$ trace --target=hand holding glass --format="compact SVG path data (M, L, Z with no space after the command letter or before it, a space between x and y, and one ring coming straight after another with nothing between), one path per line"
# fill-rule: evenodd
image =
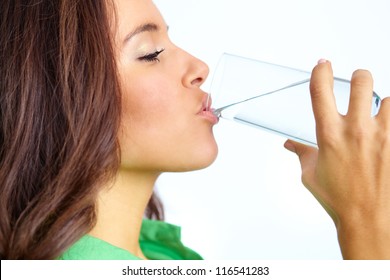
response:
M211 86L211 92L213 99L214 113L220 117L249 125L282 135L286 137L305 144L316 146L315 122L311 104L309 86L311 73L291 68L223 53L214 75ZM350 81L334 77L334 93L339 113L345 115L348 109L350 88ZM380 98L374 91L372 101L372 116L377 115L380 105Z

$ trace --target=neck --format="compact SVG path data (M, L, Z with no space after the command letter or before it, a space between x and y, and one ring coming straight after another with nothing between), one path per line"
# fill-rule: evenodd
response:
M145 258L139 246L139 237L144 213L150 198L153 192L153 188L157 179L159 174L141 171L136 171L120 169L113 185L103 189L99 194L97 201L97 223L89 234L128 251L133 254L141 258Z

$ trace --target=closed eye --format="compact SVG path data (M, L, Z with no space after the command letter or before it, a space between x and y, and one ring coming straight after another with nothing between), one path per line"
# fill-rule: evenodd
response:
M156 50L155 52L144 55L138 58L138 60L148 62L160 62L159 55L166 49L159 49L161 50Z

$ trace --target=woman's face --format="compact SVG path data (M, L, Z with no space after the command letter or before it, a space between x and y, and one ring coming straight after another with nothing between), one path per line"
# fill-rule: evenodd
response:
M158 10L151 0L115 0L116 17L115 36L116 57L122 92L122 109L121 126L119 138L121 150L121 168L145 171L184 171L197 169L205 167L213 162L217 154L217 146L211 129L218 120L209 112L205 111L207 96L200 88L207 76L209 71L207 65L187 53L173 44L170 40L167 33L167 26Z

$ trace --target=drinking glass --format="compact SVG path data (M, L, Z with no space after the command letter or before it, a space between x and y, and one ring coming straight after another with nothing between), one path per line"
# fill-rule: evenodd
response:
M279 134L299 142L313 146L317 145L315 129L315 122L311 102L309 87L311 73L309 72L225 53L220 59L211 84L211 93L213 101L214 113L220 117L226 119ZM334 78L334 93L339 113L345 115L348 109L350 90L350 81L339 78ZM380 106L380 97L373 91L372 106L372 116L376 115Z

